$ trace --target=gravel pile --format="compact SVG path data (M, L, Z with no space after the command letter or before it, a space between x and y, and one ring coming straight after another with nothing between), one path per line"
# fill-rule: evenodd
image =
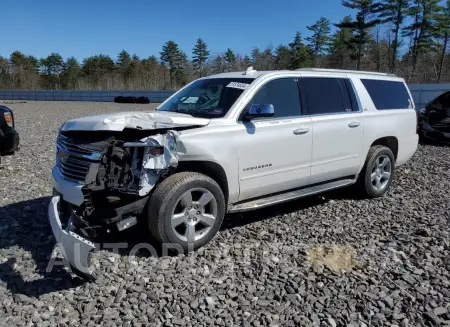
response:
M128 257L128 249L115 253L104 249L94 255L99 277L95 282L86 283L57 265L49 274L46 270L55 243L47 218L47 207L51 191L51 170L55 155L54 144L58 128L66 120L74 117L127 109L144 110L149 105L123 105L99 103L29 102L12 105L22 139L22 150L14 156L4 158L0 175L0 325L11 326L97 326L366 326L450 326L450 159L450 146L421 145L413 159L406 165L399 168L393 185L387 196L378 200L359 200L342 190L277 207L227 217L220 234L206 247L190 255L166 256L152 256L143 251ZM132 244L148 240L141 231L131 230L123 234L112 236L115 240Z

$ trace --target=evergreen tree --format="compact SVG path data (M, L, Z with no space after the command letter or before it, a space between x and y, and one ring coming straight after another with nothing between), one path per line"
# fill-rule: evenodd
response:
M64 66L64 61L61 55L57 53L52 53L47 57L39 60L39 65L41 69L42 74L44 77L44 81L47 87L51 89L58 89L60 84L60 75L62 74Z
M62 79L62 84L65 89L76 89L78 80L80 78L81 74L81 67L79 63L74 57L69 57L65 62L63 66Z
M122 50L119 54L117 59L117 63L116 64L120 71L126 71L131 61L131 57L129 53L125 50Z
M310 45L313 50L314 54L316 58L316 64L320 64L320 58L324 56L328 52L328 48L330 40L330 31L331 33L330 23L328 19L322 16L316 23L310 26L307 26L307 29L311 31L312 35L306 38Z
M247 55L243 58L242 63L242 69L245 70L249 67L251 66L251 60L249 56Z
M196 43L194 47L192 52L193 56L193 60L192 60L194 67L195 72L197 73L199 77L203 77L204 67L210 53L208 50L207 45L201 38L199 38Z
M288 68L291 69L296 69L309 66L312 60L313 54L312 49L304 45L301 34L300 32L297 32L295 36L293 41L289 45L291 53L291 60L290 64Z
M262 54L259 48L255 47L257 48L253 48L251 54L251 62L254 68L258 70L261 70L261 68L260 66Z
M227 71L231 71L235 69L236 63L236 56L234 52L233 52L231 48L228 48L225 54L225 59L227 66Z
M276 52L274 62L275 69L289 69L291 65L292 59L292 54L289 47L283 45L279 45L276 50Z
M174 73L181 69L182 53L179 48L178 44L173 41L169 41L164 44L162 51L160 53L160 58L163 63L168 66L170 77L170 87L174 87L173 83L174 79Z
M354 34L351 41L355 46L357 50L356 61L356 68L358 71L361 67L361 58L364 47L370 39L369 30L377 24L380 20L373 15L379 12L379 4L372 1L374 0L343 0L342 5L351 9L357 10L356 19L343 23L342 22L336 25L337 27L344 28L348 28L352 30Z
M122 75L122 79L126 87L130 86L128 85L131 73L130 71L131 57L129 53L125 50L122 50L119 54L117 58L116 65L118 72Z
M342 69L355 68L350 64L356 60L355 47L354 43L352 42L353 38L353 34L351 29L347 27L351 22L351 16L345 16L338 25L342 26L334 35L331 39L330 57L331 67Z
M213 59L212 64L212 69L215 74L224 72L226 69L225 58L220 55L218 55Z

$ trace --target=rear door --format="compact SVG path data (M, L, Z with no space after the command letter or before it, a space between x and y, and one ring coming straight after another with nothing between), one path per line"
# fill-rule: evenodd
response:
M351 80L346 77L310 76L304 76L300 81L302 96L306 98L307 109L312 121L313 137L313 143L310 184L313 184L343 177L356 175L360 166L361 158L361 150L363 138L363 125L362 114Z

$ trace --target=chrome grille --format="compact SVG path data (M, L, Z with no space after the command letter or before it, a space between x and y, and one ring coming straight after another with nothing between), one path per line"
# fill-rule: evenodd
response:
M69 157L64 160L59 160L59 165L62 175L68 179L80 182L85 182L91 164L88 162L74 159L74 158Z
M78 157L92 160L96 160L100 159L101 155L101 153L99 153L87 150L75 144L73 144L69 138L65 136L60 134L58 137L57 142L57 146L62 149L64 149L69 152L70 152L71 155Z
M74 143L67 137L63 135L59 135L57 141L57 165L65 179L81 183L88 183L95 180L99 165L99 161L101 158L102 154L97 152L93 152L82 148Z

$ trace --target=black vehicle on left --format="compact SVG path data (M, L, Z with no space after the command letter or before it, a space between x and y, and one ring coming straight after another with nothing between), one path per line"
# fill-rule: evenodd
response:
M418 110L419 134L424 139L442 143L450 144L450 91L447 91L436 98L432 101L426 104L425 109Z
M14 117L13 113L11 109L5 106L0 105L0 163L1 161L1 156L14 154L19 148L20 140L18 132L15 129L15 124Z

